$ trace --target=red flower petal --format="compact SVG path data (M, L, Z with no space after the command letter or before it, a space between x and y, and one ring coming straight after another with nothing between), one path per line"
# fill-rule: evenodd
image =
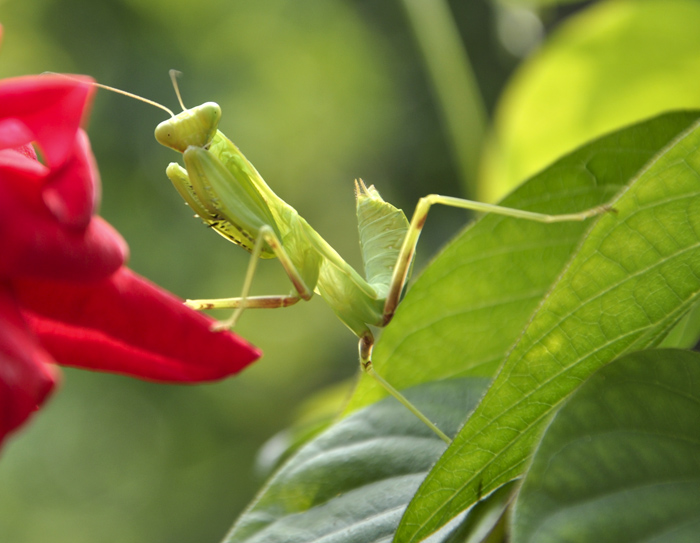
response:
M0 444L8 433L20 426L45 401L58 379L58 373L50 363L52 359L38 344L37 338L32 335L18 310L16 302L11 295L7 285L3 284L0 287Z
M122 266L128 256L128 246L119 233L110 225L100 217L94 217L86 230L77 232L66 229L56 229L42 223L36 225L34 232L25 238L24 251L14 267L15 273L27 277L33 277L56 280L85 281L94 281L107 277Z
M210 333L212 320L185 307L181 301L123 267L128 249L120 235L102 219L93 215L99 199L99 175L86 134L79 128L95 89L88 78L78 76L78 82L58 76L31 76L0 81L0 269L0 444L5 435L23 423L42 403L57 382L53 362L90 369L115 372L158 381L191 382L219 379L239 371L260 356L259 352L231 333ZM33 144L37 145L44 164L37 162Z
M38 160L35 149L30 143L25 145L21 145L14 148L15 151L26 157L35 161L39 161Z
M15 183L20 191L24 188L25 190L34 191L40 190L41 186L40 181L48 175L50 169L36 161L36 156L32 157L30 155L29 146L19 146L21 147L10 149L0 149L0 182ZM28 182L27 181L31 182L29 187L21 187Z
M88 138L84 131L78 130L75 139L74 152L60 168L52 171L42 193L44 202L58 220L65 224L77 227L86 227L90 220L99 200L99 173L93 156Z
M84 228L76 228L60 224L49 211L41 200L42 194L40 185L31 183L16 172L6 172L0 169L0 248L3 256L0 260L0 277L21 276L52 279L95 280L108 276L122 265L128 254L128 247L117 231L97 216ZM28 160L18 153L5 151L5 155L14 154L22 160Z
M26 76L7 79L0 81L0 119L17 119L23 122L33 135L32 139L14 145L36 141L48 166L52 168L60 166L71 154L74 142L74 136L88 110L89 103L96 89L90 83L94 80L84 76L75 76L71 79L56 75L43 75L41 76Z
M220 379L241 370L260 356L258 351L230 332L210 332L213 320L184 306L182 301L123 267L107 280L91 285L81 285L51 282L17 281L14 285L25 311L25 317L45 347L60 364L130 375L150 380L173 382L196 382Z
M4 119L0 119L0 149L16 148L26 144L32 141L33 137L32 131L22 122L20 120L13 118L6 118Z

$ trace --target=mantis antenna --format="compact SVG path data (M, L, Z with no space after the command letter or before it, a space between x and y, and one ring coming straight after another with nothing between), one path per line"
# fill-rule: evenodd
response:
M172 117L176 115L167 107L157 102L129 92L113 87L92 81L92 82L87 83L96 87L129 97L133 98L139 101L152 105L165 111ZM71 80L86 83L85 81L68 75L54 72L43 72L46 74L59 76ZM181 106L183 101L180 98L180 94L175 84L176 95L177 94Z
M182 72L172 69L168 71L176 94L180 106L182 107L183 111L187 110L182 99L177 80L177 78L181 76Z

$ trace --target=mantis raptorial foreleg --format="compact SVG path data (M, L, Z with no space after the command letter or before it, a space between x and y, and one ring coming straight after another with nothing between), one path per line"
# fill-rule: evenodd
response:
M196 310L230 308L235 310L229 319L217 322L213 329L218 330L233 328L245 308L273 308L286 307L294 304L301 299L308 300L312 297L313 292L306 284L273 230L270 226L262 226L258 234L251 255L240 297L234 298L224 298L205 300L187 300L185 304ZM298 295L263 296L259 297L248 297L262 249L266 245L273 251L279 260L292 283Z
M234 309L239 308L242 304L247 309L271 309L288 307L297 303L302 299L300 296L290 295L269 295L267 296L249 296L245 298L241 297L208 299L186 300L186 305L196 310L223 309Z
M605 212L614 210L610 206L604 205L599 206L575 213L552 215L505 207L453 197L431 194L420 199L416 207L399 253L384 306L383 321L385 325L390 321L399 303L402 291L405 285L418 240L431 206L435 204L440 204L453 207L546 223L582 221Z

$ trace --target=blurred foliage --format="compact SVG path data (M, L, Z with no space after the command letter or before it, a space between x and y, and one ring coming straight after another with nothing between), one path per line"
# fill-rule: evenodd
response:
M241 147L268 182L353 264L360 264L352 183L357 176L377 185L384 197L409 211L425 192L461 193L425 71L400 2L276 0L262 2L149 0L0 0L0 21L4 27L0 71L2 77L53 71L89 74L104 83L177 107L167 73L171 67L182 71L181 88L187 106L214 99L223 107L222 130ZM356 341L319 299L286 310L244 313L236 332L263 349L265 358L238 377L213 385L194 387L164 386L108 375L66 370L63 386L26 429L5 447L0 464L0 540L14 543L61 542L179 543L219 541L262 482L252 465L262 442L291 423L296 407L317 388L357 374ZM120 230L131 246L131 267L184 298L238 295L248 255L202 226L184 205L163 174L166 164L179 158L153 141L153 129L165 116L160 110L111 93L99 90L88 128L103 180L102 214ZM464 37L487 104L492 108L498 91L516 60L498 47L490 1L453 4L460 33ZM465 221L465 213L435 213L426 229L419 253L423 261ZM276 262L262 262L253 288L256 294L287 293L289 285Z
M526 178L533 175L562 155L599 136L639 120L673 109L690 109L700 107L700 35L697 30L700 19L700 3L694 0L617 0L600 3L569 18L556 28L544 46L527 60L509 83L496 110L493 135L485 157L479 199L497 200Z

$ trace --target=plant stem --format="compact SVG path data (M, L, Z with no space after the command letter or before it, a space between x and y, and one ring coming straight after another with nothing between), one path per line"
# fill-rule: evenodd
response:
M486 128L487 114L468 56L451 13L447 0L403 0L404 5L428 72L433 89L436 95L443 124L447 133L452 155L457 167L467 195L473 194L477 178L480 154Z

